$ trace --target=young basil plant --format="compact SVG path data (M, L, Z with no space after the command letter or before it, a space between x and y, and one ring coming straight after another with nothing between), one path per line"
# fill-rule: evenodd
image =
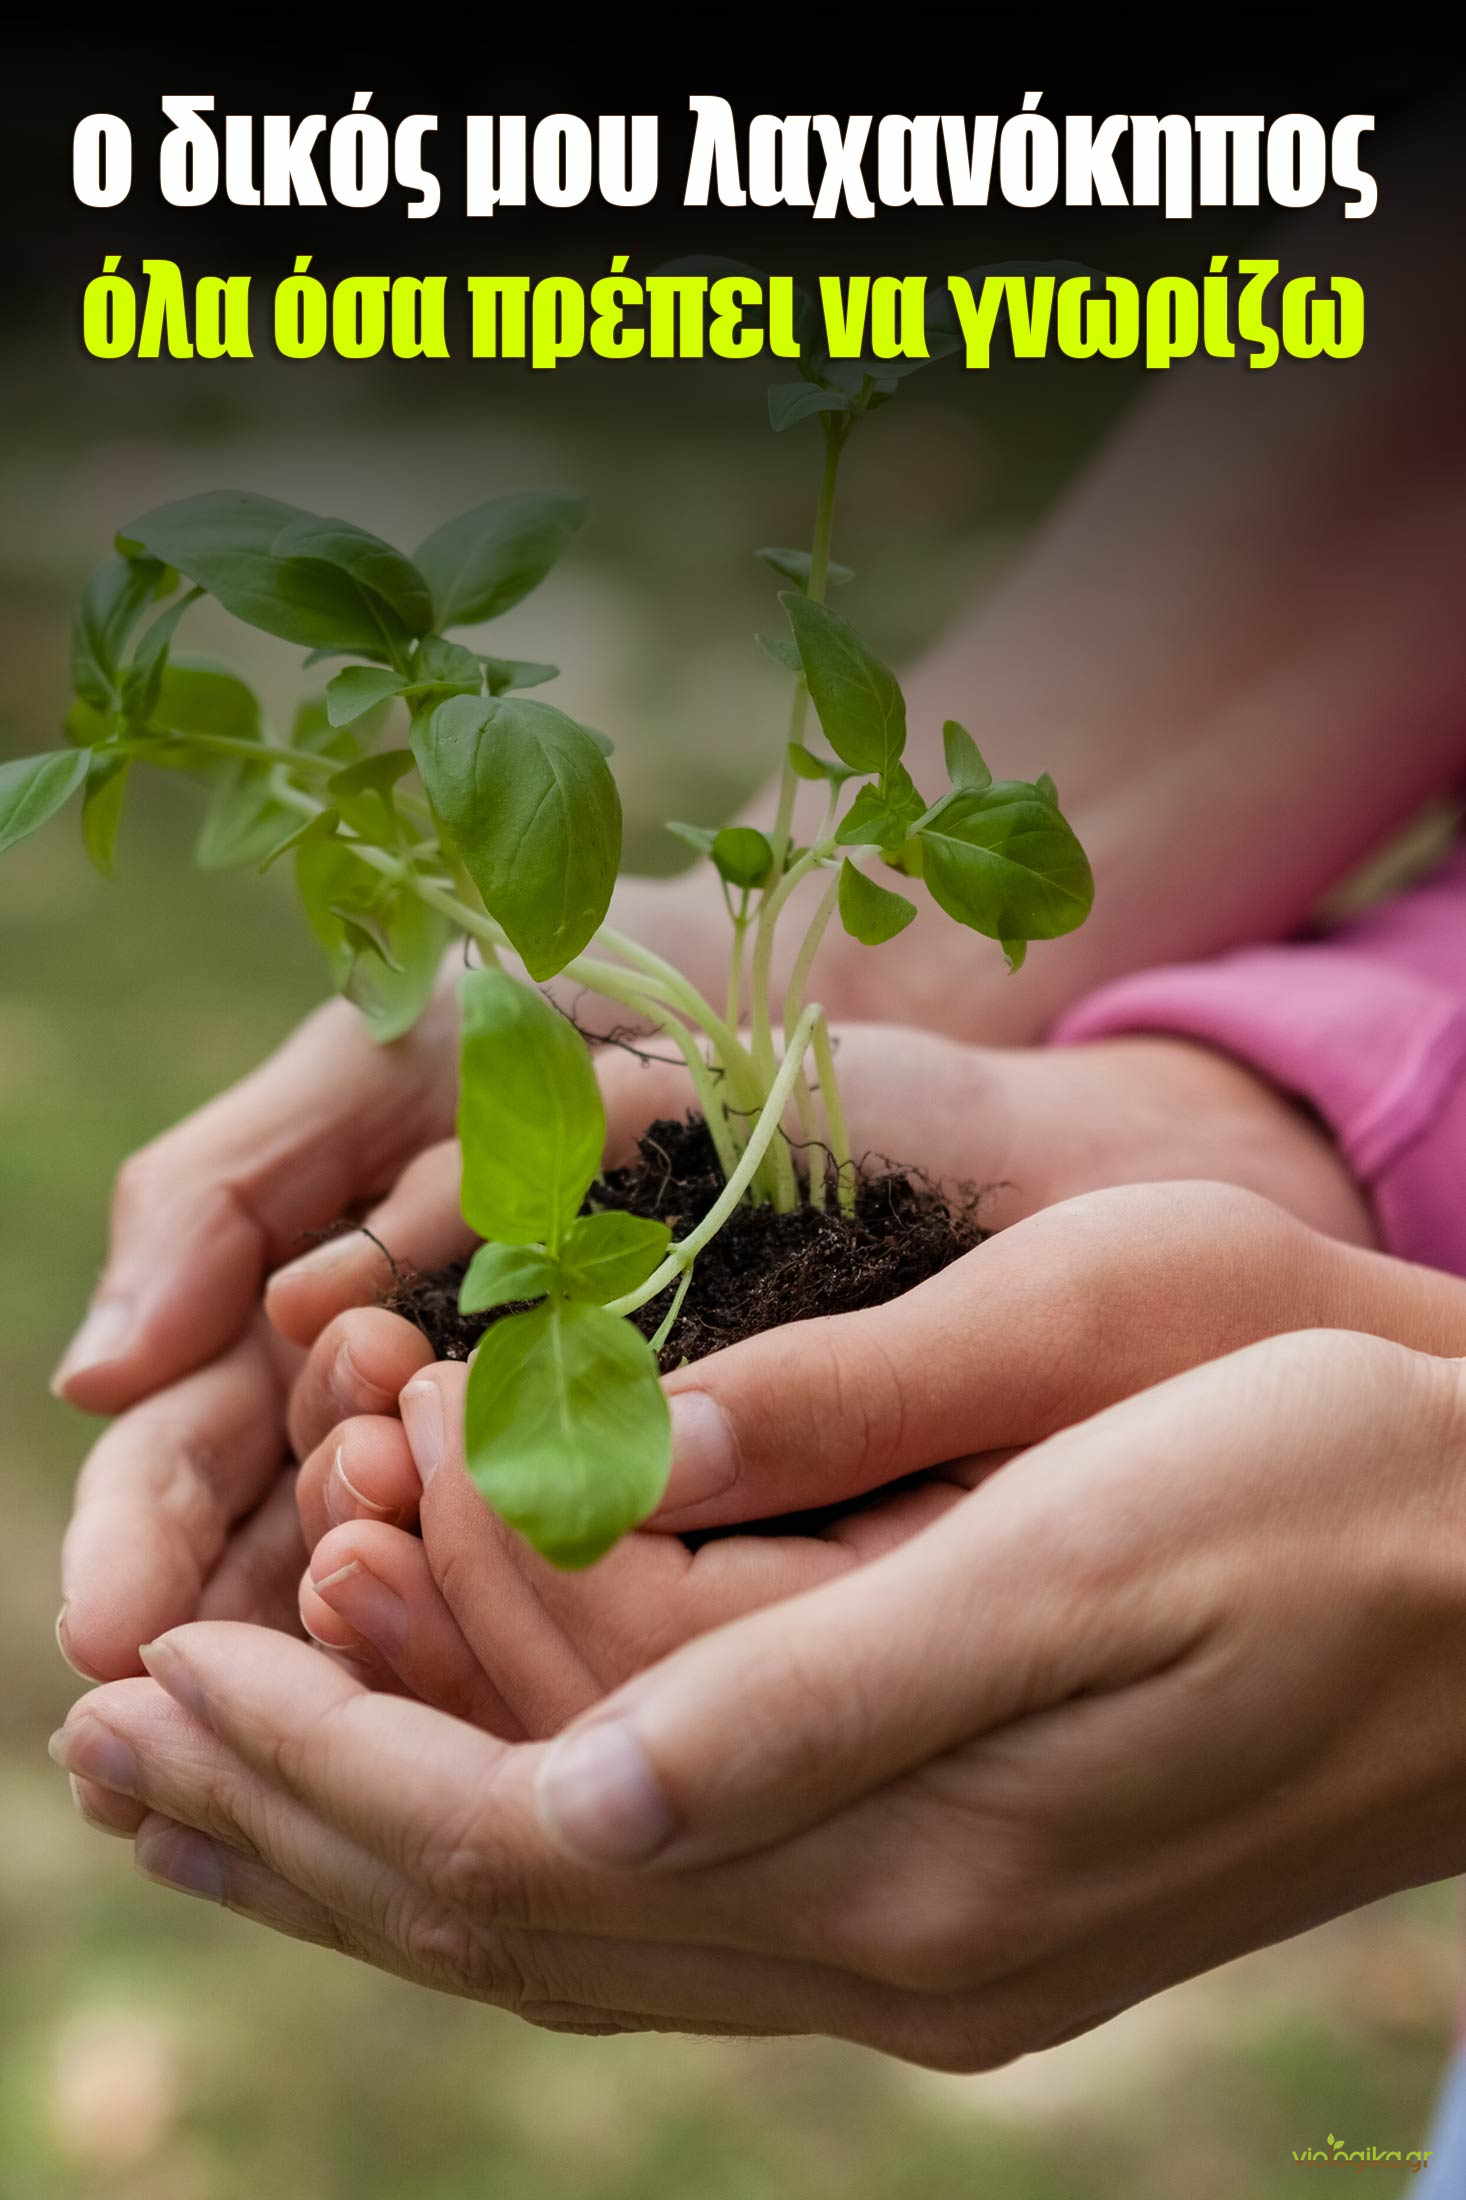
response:
M462 1311L494 1315L471 1362L464 1434L469 1471L488 1503L558 1565L587 1565L657 1505L669 1470L669 1422L656 1368L699 1253L743 1202L855 1206L858 1186L823 1009L806 997L820 942L835 915L854 939L877 948L914 923L920 893L950 918L997 941L1016 970L1028 946L1082 923L1093 897L1089 867L1049 781L995 781L971 735L953 721L942 730L946 784L929 800L906 769L907 705L894 674L823 598L855 577L829 559L837 478L845 444L901 377L814 357L798 383L770 394L776 427L817 419L824 456L811 547L758 552L780 581L788 631L759 638L793 683L777 806L767 825L671 826L711 866L731 920L726 996L715 1004L670 962L606 923L621 858L622 813L604 737L529 691L555 678L553 664L482 653L477 630L523 600L551 571L586 517L578 498L525 494L494 498L434 531L411 555L354 524L242 491L196 496L133 520L86 585L74 627L67 745L0 766L0 851L25 838L78 795L87 854L110 873L128 790L139 764L192 775L206 790L196 861L206 870L291 863L299 901L335 984L385 1044L407 1032L428 1003L453 938L473 942L486 966L463 979L459 1117L465 1217L482 1241L461 1286ZM498 966L511 950L536 983L558 977L615 1001L686 1062L725 1181L711 1207L675 1242L666 1224L596 1205L605 1127L595 1072L581 1035L542 995ZM278 733L236 673L176 649L189 608L206 594L243 622L308 652L307 667L346 658ZM796 886L815 873L825 884L792 960L774 953ZM805 845L792 831L800 784L823 787L825 818ZM782 1128L791 1111L819 1165L799 1164ZM651 1342L629 1317L656 1300L667 1308ZM811 745L811 711L829 754Z

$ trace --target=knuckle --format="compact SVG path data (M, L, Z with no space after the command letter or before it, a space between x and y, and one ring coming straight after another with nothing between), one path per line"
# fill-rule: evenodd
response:
M843 1943L837 1954L854 1968L879 1983L919 1995L939 1997L969 1992L1030 1962L1045 1936L1040 1887L1017 1842L985 1835L979 1862L966 1850L965 1869L933 1872L928 1858L906 1878L893 1883L889 1875L849 1909L837 1933Z
M446 1984L477 1999L494 2000L514 2009L522 1997L522 1984L511 1967L505 1964L496 1945L465 1912L417 1902L403 1909L390 1924L387 1937L400 1948L415 1977L436 1984Z

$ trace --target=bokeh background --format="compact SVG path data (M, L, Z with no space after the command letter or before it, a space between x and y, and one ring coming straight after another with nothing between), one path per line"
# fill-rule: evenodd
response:
M137 787L113 885L89 870L70 817L0 863L0 1994L0 2200L482 2200L941 2200L982 2193L1014 2200L1278 2200L1297 2189L1292 2152L1340 2132L1354 2145L1421 2145L1455 2003L1454 1897L1441 1888L1387 1904L1171 1993L1081 2041L980 2080L935 2077L832 2045L557 2039L283 1941L135 1879L128 1849L81 1826L44 1746L79 1687L52 1647L58 1542L88 1426L45 1396L45 1379L95 1276L111 1176L123 1155L252 1065L319 995L325 981L282 874L200 877L187 867L197 796L162 781ZM766 428L759 368L565 366L550 376L448 364L99 366L80 353L74 301L103 251L174 250L197 271L278 264L285 248L330 251L334 268L543 264L544 239L521 229L469 240L443 229L353 229L348 261L330 221L278 217L212 230L139 201L115 220L78 219L66 187L66 148L76 115L227 71L203 24L190 29L190 68L145 24L127 52L69 46L18 53L6 133L5 441L0 453L0 757L59 740L70 603L118 523L163 498L234 484L345 515L408 545L447 515L499 490L565 485L592 497L594 522L552 582L493 631L493 649L563 664L554 699L615 735L634 860L670 869L680 853L658 819L722 819L778 757L783 684L751 639L769 620L773 586L751 549L806 540L818 439L812 426L775 439ZM1138 385L1128 369L1095 364L963 376L938 366L871 421L852 451L836 555L858 569L851 608L878 606L878 643L897 663L992 583ZM818 240L825 261L938 270L1021 254L1070 255L1138 274L1246 247L1248 225L1217 216L1166 234L1123 215L1066 227L1038 216L934 241L910 229ZM576 46L546 100L498 58L470 103L512 111L640 109L652 95L615 89ZM298 35L247 9L253 42L229 40L230 106L314 105L293 66ZM1117 52L1075 97L1050 89L1048 108L1248 110L1256 87L1143 87ZM299 694L298 656L205 610L190 621L188 646L228 652L283 713ZM1313 94L1314 112L1401 97L1429 68L1324 42L1346 92ZM929 108L937 28L882 58L882 105ZM644 267L665 248L760 251L744 224L716 234L632 238ZM1234 9L1237 50L1276 53L1280 20L1310 11ZM678 25L679 90L729 85L729 66L686 63ZM369 62L354 29L351 79L332 82L393 82L398 60ZM763 100L793 111L848 101L785 84ZM763 32L739 49L747 74L768 73ZM403 108L451 103L441 84L402 92ZM600 238L578 237L576 272L600 272ZM1293 83L1269 111L1311 101Z

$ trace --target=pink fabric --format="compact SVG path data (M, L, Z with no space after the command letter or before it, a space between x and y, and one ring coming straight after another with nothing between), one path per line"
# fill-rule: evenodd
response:
M1314 1106L1333 1131L1347 1162L1372 1200L1383 1243L1395 1254L1466 1275L1466 852L1463 847L1441 871L1422 885L1322 939L1237 952L1202 964L1158 968L1112 983L1070 1010L1050 1036L1063 1044L1128 1033L1162 1032L1194 1039L1231 1054Z

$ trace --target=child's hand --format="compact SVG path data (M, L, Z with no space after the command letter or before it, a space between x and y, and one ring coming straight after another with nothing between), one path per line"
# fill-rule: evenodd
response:
M895 1026L846 1026L836 1036L854 1148L917 1166L938 1182L985 1187L981 1219L995 1230L1077 1193L1128 1183L1207 1178L1257 1191L1321 1230L1362 1245L1373 1241L1369 1209L1326 1133L1283 1096L1234 1061L1188 1042L1137 1038L1063 1049L1003 1050L973 1047ZM382 1313L340 1324L336 1317L379 1298L389 1275L373 1240L354 1233L333 1241L273 1276L266 1299L271 1320L291 1342L316 1348L294 1399L290 1431L302 1459L342 1417L383 1411L428 1353L417 1332ZM417 1157L369 1220L371 1231L404 1268L431 1269L468 1250L473 1241L458 1213L458 1149L447 1140ZM687 1111L692 1095L682 1067L648 1066L622 1052L606 1052L598 1059L608 1116L610 1161L626 1158L650 1119Z
M889 1307L771 1332L669 1377L677 1439L673 1485L655 1528L681 1531L839 1503L894 1483L881 1501L789 1534L729 1535L690 1552L677 1534L637 1533L586 1575L559 1575L492 1517L467 1481L460 1446L462 1367L420 1368L403 1393L403 1420L366 1416L335 1427L301 1472L302 1510L315 1547L300 1606L309 1631L430 1702L508 1734L544 1735L676 1645L750 1610L804 1590L907 1539L1009 1454L1169 1376L1266 1336L1313 1326L1358 1329L1432 1352L1466 1351L1466 1286L1324 1237L1254 1195L1212 1184L1127 1187L1074 1199L1014 1226ZM421 1494L421 1543L388 1523L409 1517Z

